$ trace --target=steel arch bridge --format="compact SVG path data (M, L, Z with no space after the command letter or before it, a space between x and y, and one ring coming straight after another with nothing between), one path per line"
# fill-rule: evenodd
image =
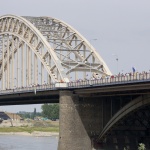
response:
M109 69L104 61L91 44L78 32L74 28L67 24L62 21L49 17L28 17L30 16L21 17L13 15L5 15L0 17L0 82L2 90L7 89L12 89L15 87L22 87L26 86L42 84L54 82L70 82L70 80L86 79L87 75L89 77L99 78L103 75L112 75Z

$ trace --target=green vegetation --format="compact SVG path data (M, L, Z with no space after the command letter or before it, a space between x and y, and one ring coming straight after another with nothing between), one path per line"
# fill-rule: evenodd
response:
M145 145L146 144L140 143L138 149L139 150L146 150Z
M14 121L12 120L11 122L7 121L7 125L5 122L0 128L0 132L26 132L31 133L35 131L46 132L59 132L59 122L55 120L58 119L59 119L59 104L45 104L41 106L42 111L41 113L37 112L36 113L36 108L34 108L33 112L20 112L16 114L20 115L23 119L23 120L17 124L16 124L14 119Z
M42 112L42 116L46 118L54 120L52 119L59 119L59 104L45 104L41 106Z
M36 113L34 108L34 112L30 112L18 113L17 114L24 119L28 118L33 119L37 116L42 117L42 113L38 112L37 111Z
M35 131L46 132L59 132L59 128L57 127L30 127L26 126L28 127L2 127L0 128L0 132L26 132L31 133Z
M44 121L40 120L40 121L31 120L29 121L25 121L19 126L12 126L0 127L0 132L26 132L31 133L35 131L46 132L59 132L59 122L57 121Z
M44 104L41 106L42 112L36 112L36 108L34 108L33 112L24 112L16 113L19 115L24 119L28 118L33 119L37 118L35 117L40 117L42 118L54 120L59 119L59 104Z

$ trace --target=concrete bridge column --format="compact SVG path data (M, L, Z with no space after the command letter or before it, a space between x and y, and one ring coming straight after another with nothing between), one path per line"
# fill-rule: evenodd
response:
M79 99L77 95L72 94L72 92L68 91L60 91L60 125L59 139L58 150L90 150L92 149L90 137L89 137L78 112L79 106Z
M93 147L96 147L96 150L99 150L99 143L96 143L96 139L102 129L102 120L103 116L102 109L103 104L102 100L98 98L98 99L90 97L79 98L78 95L74 94L70 91L60 91L60 126L59 139L58 150L93 150Z

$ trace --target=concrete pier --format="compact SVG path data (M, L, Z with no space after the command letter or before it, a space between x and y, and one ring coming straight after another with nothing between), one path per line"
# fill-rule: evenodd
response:
M96 145L94 141L98 134L99 134L100 128L102 125L101 119L102 117L102 109L100 109L102 106L99 101L95 100L91 101L91 99L85 98L87 99L81 98L69 91L60 91L60 100L59 98L60 104L60 126L59 139L58 150L92 150L95 144Z
M60 94L60 126L59 139L58 150L91 150L91 141L86 131L81 119L78 111L79 109L79 99L77 95L72 94L72 92L66 91L61 91Z

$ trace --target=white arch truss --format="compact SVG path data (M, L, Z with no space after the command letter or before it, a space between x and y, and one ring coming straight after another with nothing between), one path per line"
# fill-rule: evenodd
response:
M100 75L110 75L111 73L107 66L103 60L100 56L87 40L82 36L77 31L67 24L62 21L49 17L21 17L13 15L6 15L0 17L0 78L3 89L8 88L16 87L33 84L42 84L45 82L49 83L53 81L54 82L68 82L72 79L76 80L80 78L81 79L85 79L87 75L96 77Z

